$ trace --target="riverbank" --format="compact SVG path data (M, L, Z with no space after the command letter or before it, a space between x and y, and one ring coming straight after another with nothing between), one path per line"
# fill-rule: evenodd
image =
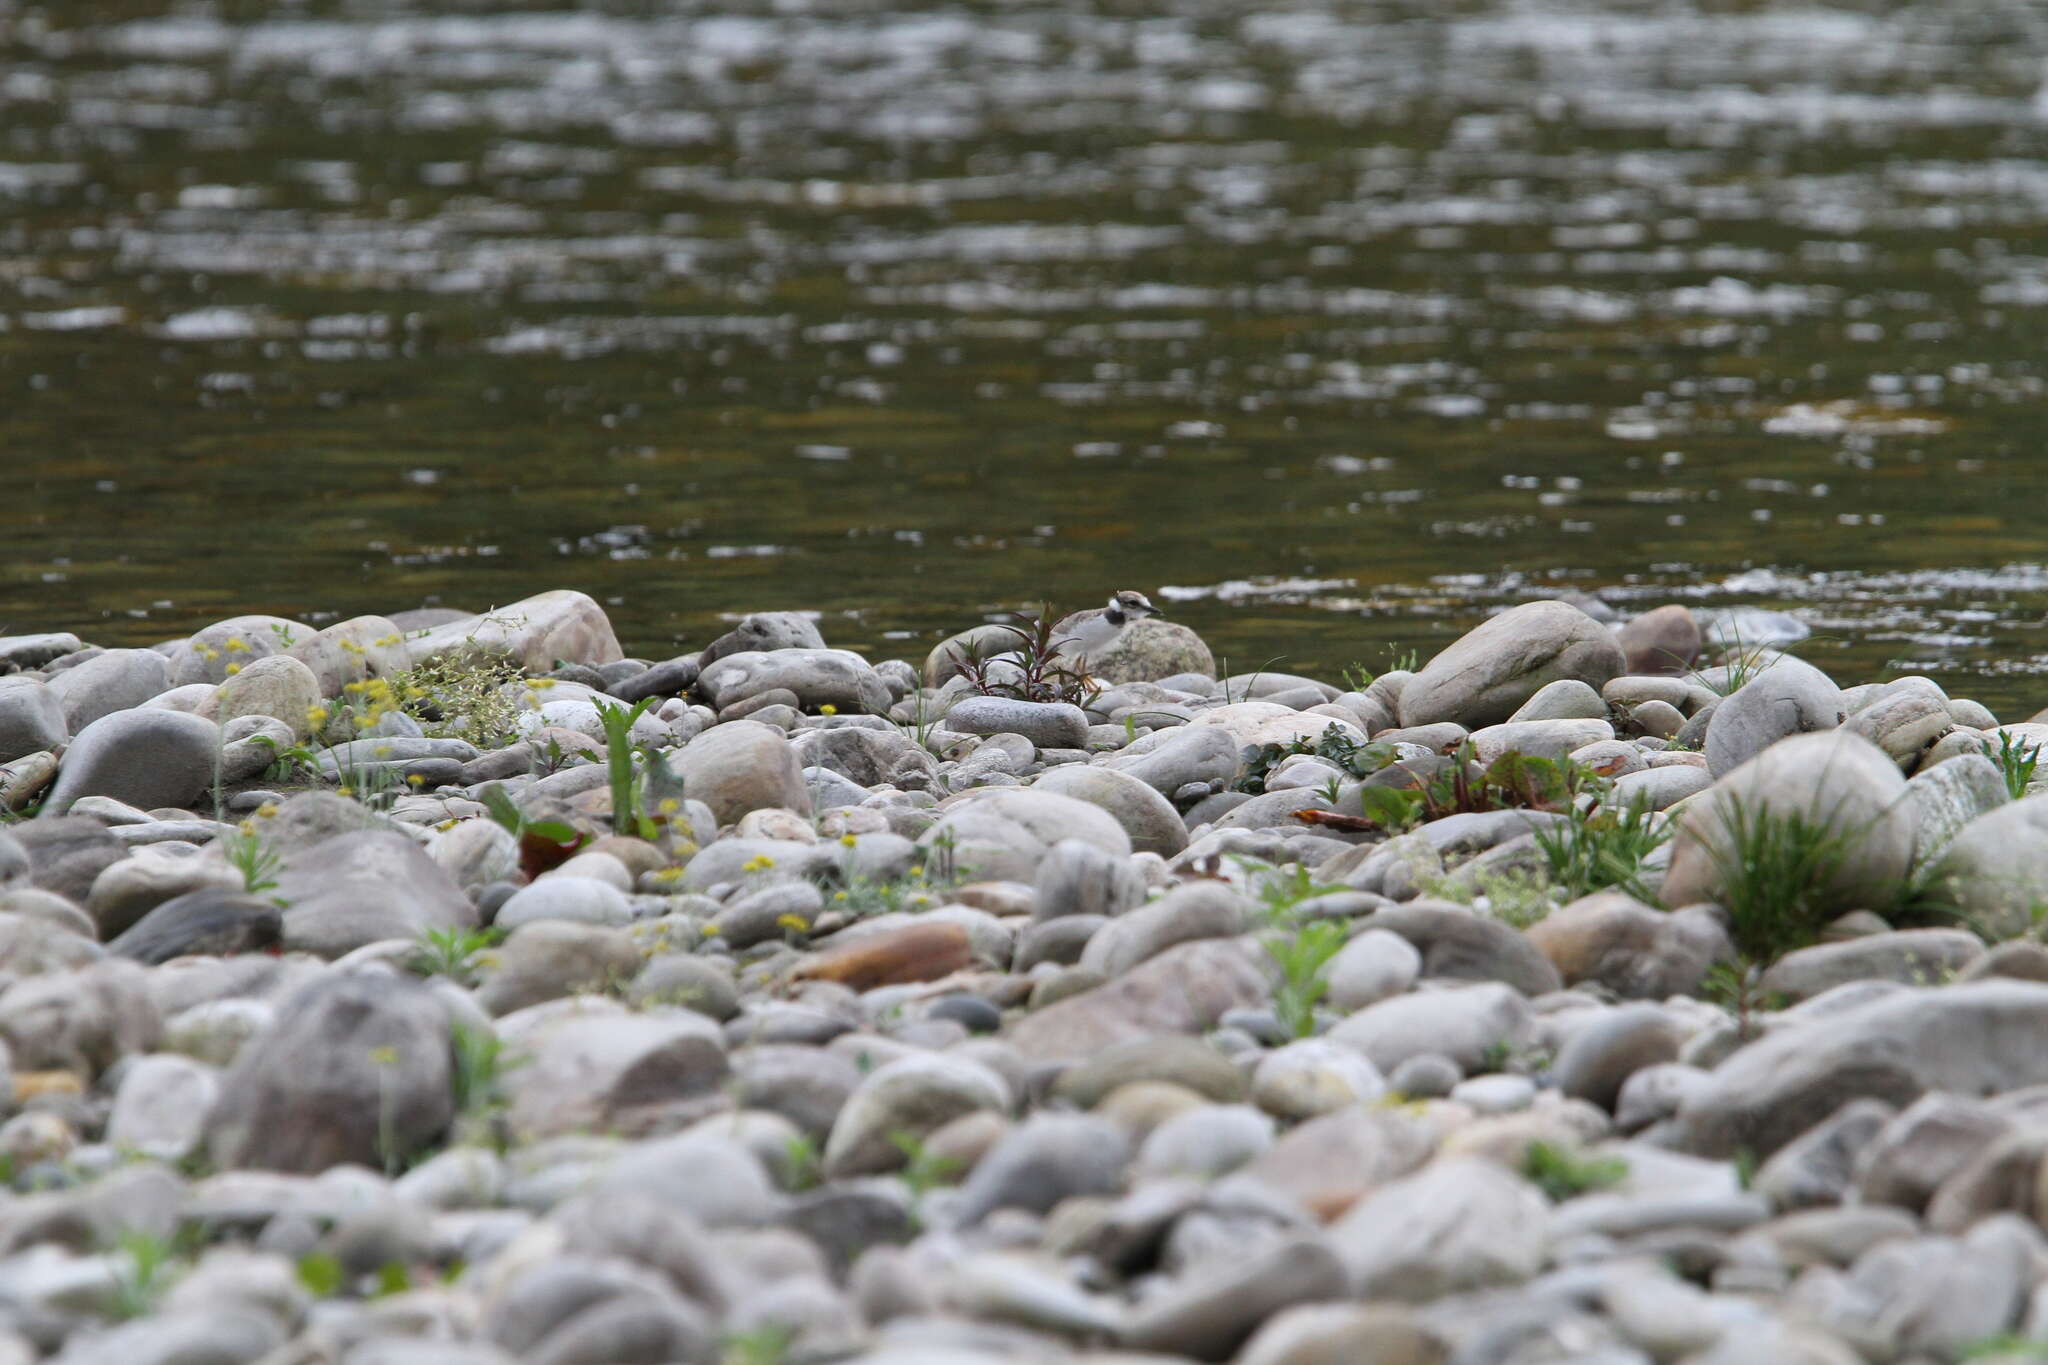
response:
M835 648L801 615L757 614L689 656L628 660L596 601L565 589L494 611L363 617L328 627L241 616L155 649L95 649L71 634L0 637L0 1038L8 1047L12 1114L0 1126L0 1346L20 1359L422 1362L1116 1361L1955 1361L2008 1337L2048 1339L2039 1223L2048 964L2035 923L2048 878L2032 756L2048 730L1911 677L1845 681L1767 649L1703 660L1699 622L1671 606L1611 628L1562 601L1514 606L1414 667L1329 680L1272 672L1225 677L1193 631L1145 619L1082 659L1045 635L980 628L914 659L873 660Z

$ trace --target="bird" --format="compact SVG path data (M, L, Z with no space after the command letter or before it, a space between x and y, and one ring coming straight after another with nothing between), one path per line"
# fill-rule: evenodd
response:
M1053 628L1053 637L1063 652L1077 655L1085 661L1098 656L1109 649L1131 624L1149 617L1166 615L1141 592L1127 589L1112 594L1104 607L1075 612L1061 619Z

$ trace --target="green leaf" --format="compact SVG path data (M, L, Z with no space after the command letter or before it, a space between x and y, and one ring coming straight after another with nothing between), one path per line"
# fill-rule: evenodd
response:
M517 807L501 784L492 784L484 787L479 795L479 799L492 819L516 835L521 832L522 817Z
M300 1257L295 1266L296 1278L316 1298L330 1298L341 1290L344 1277L343 1269L338 1259L329 1253L313 1252Z
M1414 791L1381 786L1365 785L1358 792L1363 816L1390 829L1396 829L1406 826L1414 820L1422 804L1422 797Z

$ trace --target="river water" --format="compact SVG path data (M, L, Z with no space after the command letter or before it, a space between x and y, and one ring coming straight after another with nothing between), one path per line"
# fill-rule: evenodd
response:
M2047 703L2048 12L2037 0L1810 5L1759 0L1067 0L674 0L558 5L407 0L0 0L0 629L74 628L101 642L148 643L244 609L319 621L435 601L478 609L560 585L604 600L631 651L664 656L748 609L813 609L832 642L917 658L938 634L1040 598L1067 610L1135 586L1202 631L1229 663L1323 673L1435 647L1506 601L1576 590L1630 611L1668 600L1791 611L1814 633L1799 649L1847 683L1910 669L2021 715Z

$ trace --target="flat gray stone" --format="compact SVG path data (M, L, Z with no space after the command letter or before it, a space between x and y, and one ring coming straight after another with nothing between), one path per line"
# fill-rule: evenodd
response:
M189 806L211 787L220 743L220 729L209 720L175 711L149 708L111 713L85 727L71 743L42 811L61 816L77 798L88 795L105 795L142 809Z

